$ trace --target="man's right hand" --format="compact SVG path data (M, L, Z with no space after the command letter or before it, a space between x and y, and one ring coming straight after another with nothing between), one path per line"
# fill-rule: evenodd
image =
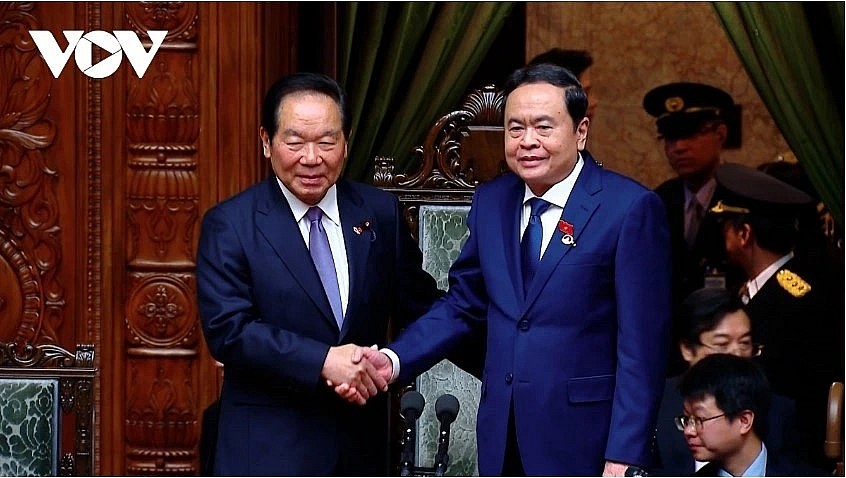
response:
M360 347L353 351L351 358L352 362L356 364L363 362L371 364L372 368L379 377L373 377L375 383L382 383L383 379L386 384L382 391L387 391L387 385L392 375L393 369L393 365L388 356L378 350L377 346L373 344L370 348ZM363 404L362 400L366 402L369 397L365 397L353 386L349 383L344 382L342 383L327 381L327 384L335 389L336 393L351 403Z
M350 402L364 405L369 398L376 395L379 390L387 391L387 381L381 371L377 371L373 364L368 360L361 360L369 351L377 353L380 352L353 344L344 345L330 348L324 363L321 375L330 386L334 386L337 393Z

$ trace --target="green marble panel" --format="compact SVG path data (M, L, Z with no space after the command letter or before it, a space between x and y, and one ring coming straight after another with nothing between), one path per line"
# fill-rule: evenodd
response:
M459 413L450 430L449 465L446 475L451 476L478 476L476 434L476 416L479 402L481 382L445 359L417 378L416 387L424 397L426 402L423 414L418 422L417 439L417 466L433 466L438 443L439 423L435 415L435 402L442 394L449 393L458 399L460 406ZM419 242L423 255L423 266L436 280L440 289L447 290L449 268L456 259L469 234L466 223L469 206L450 206L426 205L419 208Z

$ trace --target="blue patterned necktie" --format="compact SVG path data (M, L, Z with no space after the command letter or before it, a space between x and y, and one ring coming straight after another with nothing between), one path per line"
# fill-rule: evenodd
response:
M307 211L306 215L310 222L309 243L309 251L315 265L333 312L337 325L341 328L343 321L343 315L338 281L333 258L326 232L321 221L323 213L319 207L313 206Z
M536 197L529 200L531 210L528 224L524 232L521 244L521 258L523 278L524 294L528 289L531 281L536 271L541 255L541 247L543 235L543 230L540 216L551 204L544 200Z

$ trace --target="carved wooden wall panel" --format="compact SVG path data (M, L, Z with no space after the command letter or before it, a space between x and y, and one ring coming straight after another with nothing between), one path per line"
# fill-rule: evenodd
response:
M34 5L25 3L8 3L0 6L0 222L0 276L3 286L0 290L0 340L28 343L57 343L57 332L67 312L66 291L67 285L61 273L62 261L62 239L61 214L69 212L60 208L60 188L58 170L50 152L55 149L57 125L48 112L53 79L30 39L28 30L43 28L33 12Z
M125 285L126 295L125 307L126 441L126 472L133 475L195 474L201 397L197 395L200 361L198 342L200 333L194 302L193 272L199 197L197 174L200 105L197 28L201 26L196 3L131 3L124 6L126 25L143 38L148 30L169 30L164 42L143 79L127 74L126 119Z
M297 4L173 2L108 2L4 3L0 3L0 340L72 346L80 342L96 343L99 376L95 389L95 475L196 475L202 410L218 395L221 371L205 349L195 303L194 259L200 219L205 209L262 178L267 171L260 155L257 133L261 97L269 82L295 65ZM165 40L143 77L138 79L126 59L114 74L104 79L88 78L70 61L55 79L31 39L30 30L49 30L64 49L63 30L133 30L150 47L147 30L168 30ZM104 55L95 48L94 64Z

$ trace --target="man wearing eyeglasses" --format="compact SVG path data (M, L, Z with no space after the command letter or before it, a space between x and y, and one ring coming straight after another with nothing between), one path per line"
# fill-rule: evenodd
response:
M677 429L683 434L691 453L696 460L710 462L696 472L696 476L823 476L822 471L813 469L779 453L774 453L767 443L767 420L761 418L768 416L771 396L768 381L762 369L750 359L726 354L713 354L694 364L682 378L679 389L683 399L683 413L674 419Z
M754 341L751 321L737 295L722 288L702 288L692 293L682 302L677 319L681 336L678 345L681 355L691 367L710 355L721 353L745 358L760 357L763 353L763 346ZM651 468L653 476L689 476L707 463L695 462L683 435L674 427L674 419L682 408L682 399L678 387L681 375L667 379L656 425L655 458ZM768 447L774 452L783 455L794 456L798 448L795 418L795 406L793 401L779 395L773 395L770 412L766 419L769 423Z
M742 279L739 272L725 261L720 232L711 221L706 220L706 213L723 195L714 178L714 172L720 163L723 148L735 142L740 133L735 120L739 111L731 96L719 88L699 83L677 82L658 86L647 93L643 100L643 106L647 113L656 118L656 128L669 164L678 176L666 181L655 189L666 208L671 234L673 278L673 305L677 307L685 297L695 290L707 285L733 289ZM678 353L671 353L668 368L668 377L679 373L687 368ZM671 350L675 349L679 332L674 326Z

